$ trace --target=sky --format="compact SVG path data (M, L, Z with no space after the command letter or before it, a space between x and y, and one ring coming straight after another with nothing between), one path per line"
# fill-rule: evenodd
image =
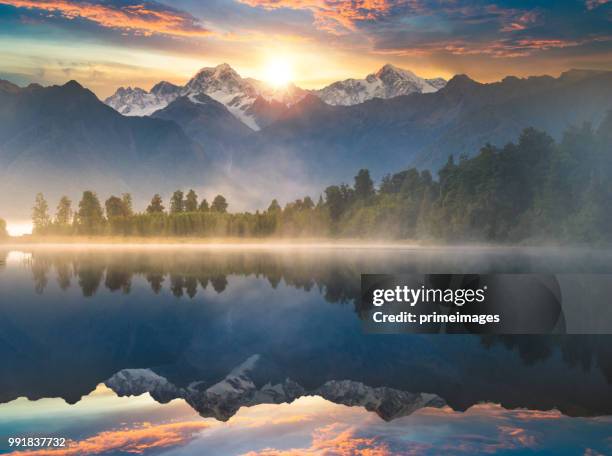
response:
M498 80L508 75L523 76L545 74L557 75L570 68L612 69L612 0L547 1L407 0L196 0L157 1L141 0L0 0L0 77L21 85L32 83L59 84L74 78L102 98L111 95L119 86L138 86L147 89L161 80L184 84L199 68L227 62L242 75L267 80L275 68L290 69L292 81L303 88L318 88L340 79L366 76L388 62L411 70L423 77L449 77L462 72L482 82Z

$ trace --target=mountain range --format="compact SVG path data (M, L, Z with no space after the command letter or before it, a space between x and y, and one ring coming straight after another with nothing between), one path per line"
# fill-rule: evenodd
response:
M27 218L34 194L42 190L52 201L65 193L76 199L82 189L91 188L103 194L132 191L136 207L141 208L153 193L192 187L208 198L221 191L230 201L234 210L266 207L272 197L290 199L309 193L316 197L327 184L351 181L358 168L369 168L374 178L412 166L437 170L451 155L474 155L486 143L501 146L517 139L524 127L537 127L559 140L567 129L588 122L597 127L612 106L612 72L591 70L569 70L558 77L540 76L521 78L509 76L495 83L479 83L464 75L456 75L447 82L421 79L412 73L387 65L363 80L343 80L317 91L306 91L291 85L281 90L241 76L227 64L201 70L183 87L160 81L149 92L139 89L121 89L104 103L74 80L62 86L43 87L35 84L22 88L6 81L0 81L0 210L2 216Z
M222 64L215 67L207 67L202 69L182 87L163 81L157 84L148 92L140 88L120 88L104 102L126 116L147 116L167 106L176 98L187 97L197 104L197 96L204 94L221 103L238 119L253 130L257 130L269 124L271 119L265 115L276 107L275 111L279 112L302 100L308 93L313 94L328 104L348 106L361 103L373 98L387 98L414 93L429 93L434 92L445 85L446 81L442 78L424 79L409 71L387 64L377 72L369 75L364 79L350 79L336 82L319 90L308 91L300 88L291 83L286 86L276 88L252 78L242 78L229 64Z

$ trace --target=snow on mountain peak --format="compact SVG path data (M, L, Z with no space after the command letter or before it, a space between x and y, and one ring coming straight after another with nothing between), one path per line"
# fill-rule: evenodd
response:
M291 84L284 88L273 88L263 82L250 78L242 78L227 62L213 67L205 67L201 69L183 86L178 86L165 81L158 83L148 92L139 88L118 89L114 95L106 99L104 102L124 115L137 116L151 115L156 111L165 107L180 96L186 96L193 102L198 102L198 95L204 94L221 103L237 118L253 130L260 130L257 120L257 112L253 107L256 100L260 97L269 102L273 101L282 103L288 106L299 101L307 92Z
M121 88L104 102L124 115L139 116L150 115L166 106L180 96L185 96L195 102L198 94L204 94L221 103L237 118L254 130L259 130L264 119L258 117L257 109L262 99L269 103L279 103L288 107L303 99L309 92L291 84L281 88L272 87L264 82L251 78L243 78L227 62L213 67L203 67L183 86L178 86L165 81L158 83L148 92L139 88ZM410 71L387 63L376 72L368 75L365 79L350 79L336 82L322 89L309 91L329 105L355 105L374 98L387 98L414 93L428 93L437 91L447 83L443 78L427 79L421 78Z
M365 79L350 79L336 82L322 89L314 92L325 102L332 105L351 105L358 104L373 98L389 98L412 93L430 93L439 90L446 82L442 78L430 79L421 78L409 70L403 69L390 64L386 64L376 72L368 75Z

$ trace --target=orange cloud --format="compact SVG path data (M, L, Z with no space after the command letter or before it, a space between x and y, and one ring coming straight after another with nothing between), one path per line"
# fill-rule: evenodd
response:
M126 428L102 432L84 440L70 442L66 448L52 448L12 452L8 456L24 455L31 456L61 456L96 455L111 451L119 451L134 454L142 454L151 449L158 448L165 448L186 443L192 439L194 434L209 427L208 423L201 421L181 422L153 425L146 423L136 428Z
M384 0L337 0L333 1L323 0L239 0L240 2L253 7L260 7L268 10L286 8L307 10L313 13L316 27L329 32L338 33L344 30L354 30L356 22L361 21L374 20L388 15L393 8L400 6L410 6L418 10L419 6L418 0L404 0L400 1Z
M311 446L307 448L297 448L286 450L279 450L270 448L259 451L251 452L245 454L242 456L302 456L319 455L352 456L356 455L365 456L390 456L392 453L386 444L377 442L377 438L369 438L357 436L355 428L346 426L339 423L335 423L315 430L312 441Z
M153 2L142 2L137 4L117 5L92 1L78 2L71 0L0 0L0 4L33 10L41 10L45 12L57 14L68 19L82 18L93 22L103 27L120 29L148 35L156 33L180 36L208 36L211 32L201 27L195 18L187 13L172 9Z

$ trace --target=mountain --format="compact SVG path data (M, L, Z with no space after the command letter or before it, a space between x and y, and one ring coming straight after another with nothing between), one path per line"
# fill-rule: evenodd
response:
M54 199L62 194L79 195L84 189L119 192L126 191L140 191L147 195L155 187L164 187L174 181L203 178L204 164L210 164L203 147L187 136L176 123L157 118L123 116L97 99L95 95L73 80L62 86L42 87L34 84L23 89L6 82L0 83L0 207L7 212L18 206L27 218L34 193L41 191Z
M163 81L155 85L149 93L140 88L122 87L118 89L114 95L106 99L104 102L125 116L147 116L166 106L180 94L181 88L166 81Z
M303 99L309 92L292 84L280 88L271 86L254 78L243 78L229 65L224 63L214 67L203 68L183 86L178 86L165 82L160 82L148 92L140 88L120 88L104 102L126 116L147 116L164 107L180 96L192 97L203 94L225 105L232 114L250 128L256 131L269 125L289 107ZM371 74L362 80L352 79L336 82L320 90L310 91L330 105L351 105L358 104L373 98L389 98L412 93L429 93L437 91L445 85L446 81L442 78L430 79L420 78L410 71L387 64L375 73Z
M136 116L152 115L155 111L164 108L178 97L189 97L193 102L198 95L205 95L222 104L239 120L253 130L258 130L269 123L270 109L269 105L280 105L283 110L303 97L307 92L291 84L283 88L273 88L262 82L251 78L242 78L229 64L221 64L215 67L207 67L202 69L182 87L165 82L159 83L148 92L139 88L121 88L114 94L106 99L105 103L125 115Z
M612 71L571 70L557 77L543 76L520 78L510 76L493 83L481 83L459 74L438 90L375 98L349 106L328 104L317 94L290 87L278 92L240 76L227 65L203 69L182 88L163 82L153 88L147 103L141 91L124 89L124 100L141 97L130 113L158 108L149 117L125 116L103 103L76 82L45 88L34 84L23 89L8 82L0 82L0 184L4 190L0 196L4 217L10 216L18 205L25 220L34 194L41 190L52 200L66 192L74 198L86 187L102 193L132 191L136 207L143 207L153 193L194 186L198 192L222 192L237 210L263 208L272 197L288 200L321 191L327 185L351 181L359 168L368 168L376 181L386 174L415 166L437 171L450 156L474 155L487 143L498 146L517 140L523 128L532 127L545 131L558 140L568 128L588 122L597 128L612 105ZM379 81L387 81L384 96L406 89L405 79L399 78L397 69L390 67L377 73Z
M231 113L226 106L207 95L201 93L188 96L181 96L169 103L166 107L155 112L151 117L176 122L192 138L205 146L209 157L219 162L231 160L232 155L254 132Z
M386 99L413 93L431 93L443 88L446 82L443 78L429 79L423 79L408 70L401 69L388 63L378 71L369 75L364 79L350 79L336 82L322 89L312 92L328 104L335 105L349 106L358 104L374 98L381 98Z
M308 391L302 386L288 378L277 384L267 383L258 387L253 377L260 359L260 355L253 355L234 369L223 379L215 384L209 385L204 382L194 382L184 387L178 387L165 378L148 369L126 369L119 372L105 382L119 396L135 396L150 393L151 397L161 403L166 403L178 398L183 399L203 417L213 417L221 421L227 421L242 407L248 407L261 404L272 404L289 403L303 396L312 395L320 396L332 402L349 406L360 406L375 413L386 421L409 415L424 407L433 407L440 408L446 405L445 401L435 394L416 394L385 387L369 387L360 382L345 380L341 381L329 380L319 387Z
M340 179L351 180L357 170L362 167L369 168L377 179L386 173L412 166L430 169L435 172L445 163L449 155L473 155L487 143L500 146L517 139L524 128L533 127L540 129L559 139L568 128L588 122L597 127L612 106L612 72L592 71L568 71L557 78L545 76L523 78L509 77L494 83L479 83L464 75L456 75L439 91L428 93L414 93L387 99L377 98L351 106L331 106L312 94L291 107L258 135L259 150L289 150L304 162L312 165L303 171L310 172L331 183Z

